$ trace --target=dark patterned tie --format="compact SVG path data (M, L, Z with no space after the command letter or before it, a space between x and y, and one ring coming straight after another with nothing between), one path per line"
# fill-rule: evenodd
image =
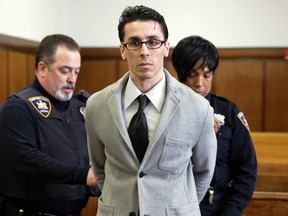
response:
M131 120L130 124L128 128L128 132L135 152L138 159L140 163L141 163L145 154L148 144L148 130L147 123L145 115L144 110L149 100L146 95L140 95L137 99L139 103L139 107L138 110L134 115Z

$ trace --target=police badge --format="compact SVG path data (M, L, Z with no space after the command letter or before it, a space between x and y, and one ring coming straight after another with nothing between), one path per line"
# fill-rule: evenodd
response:
M42 116L46 118L50 115L51 111L51 104L49 99L43 96L35 96L28 99L37 112L41 114Z
M248 123L248 122L245 117L243 113L244 112L239 112L237 116L241 122L248 130L249 132L250 130Z

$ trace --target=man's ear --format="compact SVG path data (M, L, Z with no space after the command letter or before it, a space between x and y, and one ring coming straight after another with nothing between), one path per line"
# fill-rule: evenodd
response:
M37 69L38 75L42 76L41 77L45 76L47 69L46 71L47 67L47 64L45 62L41 61L38 63Z
M125 52L125 48L121 43L120 46L119 46L122 59L125 60L126 60Z
M168 41L166 41L165 46L165 52L164 56L167 57L169 56L169 52L170 42Z

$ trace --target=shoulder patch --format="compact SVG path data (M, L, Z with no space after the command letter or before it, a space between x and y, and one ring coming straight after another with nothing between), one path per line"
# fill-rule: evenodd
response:
M239 112L237 116L241 122L248 130L249 132L250 130L248 123L248 122L245 117L243 113L244 112Z
M85 115L86 107L80 107L79 110L80 112L83 116L85 119Z
M50 115L52 107L51 106L50 100L48 98L41 96L35 96L28 99L37 112L41 114L42 116L46 118Z

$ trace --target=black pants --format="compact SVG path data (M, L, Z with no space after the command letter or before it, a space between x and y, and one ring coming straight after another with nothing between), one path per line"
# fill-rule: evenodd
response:
M17 208L12 205L8 203L3 202L2 205L2 206L0 209L0 216L81 216L81 214L75 214L61 215L51 214L43 212L34 211L22 209Z

